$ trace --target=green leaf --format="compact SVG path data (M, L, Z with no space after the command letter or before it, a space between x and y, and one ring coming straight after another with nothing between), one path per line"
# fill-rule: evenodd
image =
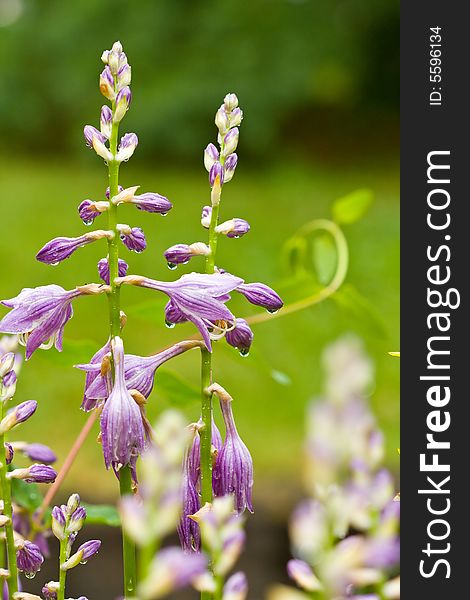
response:
M63 351L59 352L54 348L47 350L41 352L40 356L46 360L58 366L68 367L82 363L87 363L91 357L95 354L99 347L97 343L91 340L78 340L64 339L63 344Z
M12 479L11 482L12 496L16 504L32 512L36 510L41 505L43 498L37 485L33 483L27 483L19 479Z
M200 391L197 387L185 380L175 373L166 369L159 369L156 374L155 387L157 393L165 397L171 405L178 406L184 406L201 400Z
M384 338L387 334L385 325L383 320L376 308L350 284L344 284L331 298L341 309L349 313L354 321L360 325L364 326L374 335L379 338Z
M313 239L313 261L319 281L323 286L329 283L334 275L337 263L337 251L332 237L327 233L321 233Z
M158 294L154 299L132 305L126 308L126 312L128 315L141 320L157 324L160 326L164 323L164 310L167 300L166 296Z
M369 208L373 200L373 193L370 189L359 189L335 201L332 208L333 217L336 222L342 224L352 224L362 218Z
M119 513L116 507L111 505L94 505L83 503L81 504L86 510L87 513L86 524L95 524L106 525L112 527L120 527L120 518Z

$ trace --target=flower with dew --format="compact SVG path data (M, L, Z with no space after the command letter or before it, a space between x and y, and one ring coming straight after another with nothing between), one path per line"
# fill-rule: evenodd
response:
M107 470L112 466L116 473L125 465L135 466L136 457L143 452L145 445L145 429L140 408L127 389L125 381L124 360L124 349L122 339L116 336L111 343L114 368L114 382L112 390L104 406L100 419L101 431L101 439L105 463Z
M37 260L46 264L55 265L68 258L79 248L100 239L113 237L114 233L110 231L96 230L75 238L59 237L52 240L45 245L36 255Z
M44 560L44 558L38 546L27 540L17 540L15 544L16 548L16 552L18 569L24 572L27 577L33 576L39 571Z

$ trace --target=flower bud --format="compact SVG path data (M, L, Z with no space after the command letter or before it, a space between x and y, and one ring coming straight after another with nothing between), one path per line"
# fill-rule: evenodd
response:
M266 308L269 312L276 313L283 305L283 301L274 290L262 283L252 283L250 284L243 284L237 287L237 291L243 294L250 303Z
M243 111L239 108L238 107L233 110L229 116L229 119L230 127L235 127L240 125L242 121L243 117Z
M321 585L319 581L308 564L303 561L296 559L294 559L287 562L287 570L289 577L295 581L301 588L311 592L321 590Z
M70 533L75 533L81 530L82 527L86 518L86 511L84 507L79 506L73 513L70 518L67 530Z
M15 469L7 474L8 479L21 479L28 483L53 483L58 475L53 468L47 465L39 464L35 464L30 467L23 469Z
M141 253L146 247L146 241L144 233L142 229L137 227L132 228L127 225L119 224L116 227L120 234L120 239L128 249L137 253Z
M94 127L90 125L86 125L84 128L84 134L86 145L91 148L93 145L93 140L95 137L104 144L106 140L105 136L99 131Z
M103 105L101 110L100 119L100 130L102 134L106 139L110 138L112 130L112 118L113 118L111 109L107 105Z
M4 445L5 453L5 461L7 465L11 464L12 461L14 456L14 451L13 447L10 443L6 442Z
M122 63L122 59L123 55L124 55L124 60L127 60L124 54L122 44L118 41L114 43L112 48L107 57L107 63L109 66L111 73L115 75L118 73L119 68Z
M138 209L151 213L156 213L165 216L173 206L171 202L165 197L159 194L151 192L147 192L139 195L135 195L131 201Z
M101 544L101 540L91 540L86 542L79 547L76 553L75 553L65 562L61 564L60 568L63 572L71 569L75 567L80 563L84 564L93 556L99 551Z
M130 88L126 86L119 91L116 98L116 107L114 117L114 122L120 122L126 113L129 107L131 102L132 96Z
M215 117L215 123L221 135L224 135L227 131L229 127L229 119L223 105L218 110Z
M228 155L225 161L224 166L224 183L229 182L233 177L238 161L238 157L236 153L233 153Z
M4 388L10 388L14 386L16 389L16 384L17 378L16 371L12 370L10 371L4 375L2 383Z
M253 341L254 334L246 321L241 318L237 318L235 322L235 327L226 333L225 337L228 344L239 350L240 354L246 357L249 353L251 345Z
M225 156L227 156L235 151L237 147L238 143L239 135L239 131L238 127L234 127L226 134L223 141L224 141L222 153Z
M0 433L5 433L17 425L27 420L33 415L37 408L37 401L31 400L22 403L10 410L0 423Z
M24 572L26 576L34 576L37 571L39 571L44 559L44 558L38 546L26 540L25 540L15 542L16 549L17 565L19 570Z
M64 540L67 536L65 531L66 519L64 512L59 506L54 506L51 513L52 523L52 531L55 537L60 540Z
M187 264L192 257L198 255L202 255L206 256L210 254L210 249L205 243L195 243L190 245L184 244L177 244L167 249L164 254L170 268L172 268L179 264Z
M39 443L32 443L30 444L26 444L20 448L21 452L31 460L40 462L46 464L51 464L55 462L57 458L53 451L47 446L43 444Z
M108 258L104 258L99 261L97 266L98 268L98 272L100 277L105 283L109 285L110 281L109 268L109 263ZM118 261L118 277L124 277L127 273L128 268L128 264L124 260L119 258Z
M102 158L108 163L112 161L114 157L113 156L109 149L105 145L102 141L95 136L92 141L93 148L98 156Z
M224 170L220 162L216 161L212 166L209 173L209 180L211 187L212 185L213 187L216 182L217 177L219 178L219 182L221 186L224 182Z
M230 238L237 238L241 237L245 234L250 230L250 225L245 219L235 218L224 222L218 225L215 229L216 233L223 234Z
M238 107L238 99L235 93L229 93L225 96L224 101L224 108L227 113L231 113L234 109Z
M212 207L208 206L204 206L202 210L201 220L201 224L204 228L209 229L211 221L212 213Z
M104 69L100 75L99 85L100 91L106 98L112 101L115 97L114 84L114 79L110 67L107 65Z
M0 378L2 378L13 369L15 361L15 354L12 352L8 352L2 356L0 360Z
M243 572L237 572L230 577L225 584L223 590L222 600L245 600L248 590L248 584L246 576Z
M109 202L94 202L91 200L87 199L82 201L78 207L79 216L85 225L89 226L93 223L94 219L104 212L109 209Z
M121 162L127 161L133 154L138 144L138 136L134 133L127 133L121 138L116 159Z
M125 87L130 85L131 81L131 69L130 65L126 63L120 67L117 76L118 84L118 88L121 89Z
M42 590L42 594L45 600L56 600L57 598L57 592L59 591L60 585L58 581L50 581L43 586Z
M217 149L214 144L210 143L204 150L204 165L207 171L210 172L212 166L215 162L219 160L219 153Z

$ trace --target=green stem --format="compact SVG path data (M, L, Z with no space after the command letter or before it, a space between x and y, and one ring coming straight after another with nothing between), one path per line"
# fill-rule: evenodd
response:
M65 596L65 592L66 578L67 571L62 569L62 565L66 562L67 558L68 537L60 541L59 569L59 589L57 593L57 600L64 600Z
M1 462L0 460L0 485L4 505L3 514L9 518L9 522L4 527L6 538L6 546L8 562L9 576L7 582L8 584L9 598L12 598L14 593L18 592L18 572L16 558L16 553L12 520L12 513L11 490L10 482L7 478L7 471L5 447L5 437L3 433L0 437ZM4 418L4 404L0 402L0 420Z
M118 223L118 207L110 200L118 194L119 176L119 162L113 159L109 163L108 167L109 173L110 206L108 212L108 229L114 232L114 237L108 240L108 260L110 279L110 291L108 295L109 307L110 337L113 338L121 334L120 286L115 284L115 280L118 276L119 256L119 233L116 227ZM136 546L122 529L123 551L124 597L128 598L135 595L136 583ZM130 467L126 464L119 472L121 497L132 494L132 476ZM111 154L115 156L117 152L117 144L119 123L113 122L109 145ZM112 110L114 116L115 110L115 104L113 101Z
M124 574L124 590L125 598L129 598L135 596L136 582L136 550L135 545L131 539L127 536L123 529L122 535ZM130 466L128 465L121 468L119 472L120 484L120 491L121 497L132 494L132 475Z
M212 502L212 455L211 451L212 433L212 396L207 390L211 383L211 354L205 347L201 349L201 414L203 423L203 427L200 432L200 439L201 491L202 506L207 502Z

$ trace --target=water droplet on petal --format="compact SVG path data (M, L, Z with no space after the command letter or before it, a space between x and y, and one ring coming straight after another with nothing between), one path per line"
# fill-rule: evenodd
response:
M175 270L177 267L177 265L173 263L169 262L168 261L167 265L170 270Z
M162 217L168 216L166 215L169 213L165 212L162 212L164 213L160 213Z
M88 220L83 220L84 225L89 226L93 224L94 220L95 219L86 219Z
M165 325L168 329L172 329L174 328L176 324L169 321L165 320Z
M239 351L240 356L243 357L248 357L249 355L249 350L247 349L243 349Z
M50 266L55 266L59 265L59 262L61 261L56 261L58 262L50 263Z
M240 235L234 235L233 238L235 239L239 239L240 237Z
M267 309L267 312L271 314L276 314L278 311L278 309Z
M83 565L87 564L87 562L85 559L84 561L80 561L80 564Z
M28 579L33 579L35 577L36 573L34 572L24 572L25 577Z

